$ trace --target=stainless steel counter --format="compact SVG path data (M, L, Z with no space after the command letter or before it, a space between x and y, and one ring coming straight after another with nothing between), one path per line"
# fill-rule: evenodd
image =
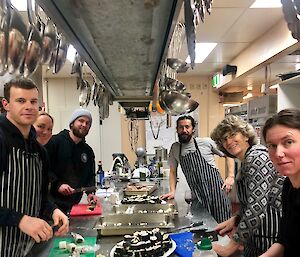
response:
M187 209L187 205L184 200L184 196L175 200L172 200L169 202L177 204L178 209L179 213L174 222L176 227L187 225L193 222L202 220L208 229L213 229L216 224L215 220L212 218L210 214L196 202L193 202L192 207L192 212L194 216L191 221L183 216L186 214ZM70 232L74 232L79 233L84 236L97 237L98 235L97 231L93 229L94 225L99 217L100 216L94 215L96 216L90 216L72 217L70 220ZM122 240L123 236L101 236L97 238L97 244L101 245L97 254L101 254L105 256L109 256L110 251L116 243ZM29 257L48 257L53 243L53 239L46 242L36 244L28 256ZM163 179L158 181L159 182L158 189L152 194L159 195L168 192L168 179ZM104 216L108 214L112 211L112 206L109 201L105 201L103 198L101 201ZM121 190L125 183L119 183L115 183L117 192ZM228 241L228 237L219 237L219 243L224 244ZM172 256L176 256L174 253ZM123 195L120 193L121 197Z

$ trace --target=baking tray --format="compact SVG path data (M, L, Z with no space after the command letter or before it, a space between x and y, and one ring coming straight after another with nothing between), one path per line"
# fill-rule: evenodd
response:
M113 214L105 216L100 217L100 219L95 223L94 229L98 229L98 234L103 236L110 235L120 235L131 234L139 230L145 230L153 228L169 229L175 227L173 220L169 215L153 213L149 214L137 214L139 213L131 214L125 214L119 213L121 214Z
M152 182L139 182L137 183L129 183L123 190L123 192L125 196L138 195L149 195L154 191L157 189L157 184ZM127 187L129 186L135 186L139 188L141 188L136 190L131 190Z
M155 214L159 213L163 214L172 215L178 214L177 207L173 204L122 204L118 205L114 205L111 211L115 214L135 214L137 213L142 214L155 213Z

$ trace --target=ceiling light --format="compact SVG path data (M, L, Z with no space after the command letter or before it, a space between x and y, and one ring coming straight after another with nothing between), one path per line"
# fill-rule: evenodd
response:
M12 5L19 11L27 11L27 1L23 0L11 0ZM33 8L35 4L35 2L36 1L32 0L32 4Z
M216 47L217 43L196 43L195 52L196 56L195 63L202 63L206 58L212 51L215 47ZM190 63L190 56L188 56L186 60L187 63Z
M300 63L296 63L295 66L295 70L300 70Z
M282 5L280 0L257 0L249 7L252 8L281 8Z
M248 85L247 88L248 92L249 91L253 90L253 86L252 85Z
M277 89L279 86L279 84L275 84L269 87L271 89Z
M74 45L69 45L68 51L67 54L67 59L72 63L73 63L75 58L76 50L73 46Z
M253 94L250 92L247 93L247 94L243 96L243 98L244 100L249 98L253 97Z

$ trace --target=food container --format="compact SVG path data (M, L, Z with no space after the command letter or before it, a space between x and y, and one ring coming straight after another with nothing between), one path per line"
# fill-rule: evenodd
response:
M123 190L123 192L125 196L138 195L149 195L158 188L156 183L146 182L140 182L138 183L129 183Z
M103 236L110 235L122 235L134 233L135 231L142 230L146 230L152 228L170 229L175 227L173 220L169 215L155 213L147 214L141 214L137 213L131 214L125 214L121 213L119 214L113 214L102 217L95 223L94 229L98 229L98 234Z
M135 213L142 214L165 214L171 216L171 218L174 218L174 215L178 214L178 212L175 205L173 204L122 204L118 205L114 205L112 211L115 214L137 214Z

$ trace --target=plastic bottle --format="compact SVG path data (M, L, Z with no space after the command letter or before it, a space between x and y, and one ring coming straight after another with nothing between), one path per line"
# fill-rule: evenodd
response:
M104 175L104 171L102 167L102 163L100 160L98 163L97 175L96 180L97 180L97 184L101 189L103 185Z
M218 257L217 253L212 249L212 247L211 240L207 238L202 238L199 242L195 244L195 249L192 256L195 257Z

